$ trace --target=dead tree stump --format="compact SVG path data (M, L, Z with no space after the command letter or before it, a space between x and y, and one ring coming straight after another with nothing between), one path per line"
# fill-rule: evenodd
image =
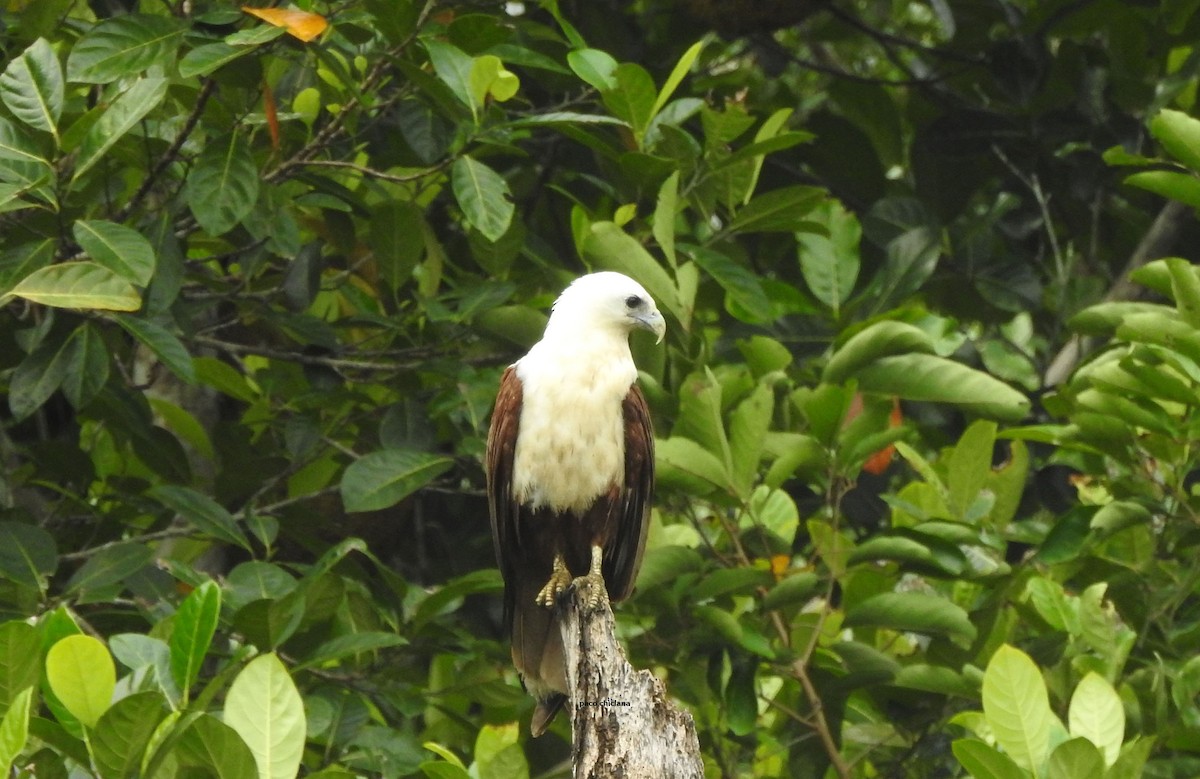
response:
M698 741L692 715L669 702L663 684L647 670L635 671L616 638L613 613L606 607L585 615L579 594L573 587L559 605L562 610L561 629L564 645L571 706L574 777L580 779L703 779L704 773Z

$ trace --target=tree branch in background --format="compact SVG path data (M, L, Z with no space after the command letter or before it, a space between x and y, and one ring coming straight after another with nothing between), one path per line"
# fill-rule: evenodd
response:
M636 671L629 663L615 636L615 621L608 607L587 614L579 591L572 587L561 604L562 614L561 625L568 679L571 692L574 778L579 779L605 779L621 777L657 777L661 779L701 779L704 775L700 749L692 715L669 702L662 682L646 670Z
M1130 274L1144 265L1169 253L1177 238L1185 219L1189 218L1191 208L1177 201L1170 201L1163 207L1134 251L1120 276L1103 298L1104 302L1136 299L1143 289L1130 281ZM1050 362L1043 379L1044 387L1052 387L1062 383L1067 379L1082 360L1087 350L1084 338L1076 334L1063 346Z

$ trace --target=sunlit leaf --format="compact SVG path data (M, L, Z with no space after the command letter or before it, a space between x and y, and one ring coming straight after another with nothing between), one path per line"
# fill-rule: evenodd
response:
M1029 656L1006 643L998 649L989 662L984 676L982 698L985 715L999 745L1020 767L1037 772L1048 755L1052 730L1056 724L1061 727L1050 708L1047 691L1039 669Z
M294 779L302 757L306 736L306 720L303 702L286 668L275 654L265 654L251 661L237 676L229 687L224 706L224 722L235 730L250 749L257 763L259 779Z
M30 685L14 696L0 721L0 775L5 776L11 775L12 764L25 748L28 740L31 703L34 687Z
M1096 672L1089 672L1079 683L1072 695L1068 711L1068 725L1071 735L1085 738L1101 752L1105 764L1111 766L1119 755L1124 738L1126 717L1122 700L1111 684Z
M52 646L46 656L46 677L52 691L71 714L87 727L94 727L111 704L115 685L115 667L108 649L98 639L85 635L73 635L62 639Z
M80 261L49 266L35 271L17 284L8 294L26 299L35 303L62 308L90 310L134 311L141 307L141 296L131 284L108 269L94 262Z

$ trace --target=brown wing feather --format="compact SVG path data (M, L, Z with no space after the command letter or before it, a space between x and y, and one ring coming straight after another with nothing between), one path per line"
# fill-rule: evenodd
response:
M604 564L604 574L610 597L614 602L628 597L632 592L643 554L653 499L654 477L654 434L649 410L644 395L638 386L633 384L622 403L625 426L625 485L622 493L616 532L607 549Z
M494 546L497 562L506 583L514 581L518 535L518 507L512 493L513 464L522 404L522 386L514 367L510 366L502 376L489 432L485 459L489 508ZM513 611L514 587L506 586L504 607L505 623L509 625Z

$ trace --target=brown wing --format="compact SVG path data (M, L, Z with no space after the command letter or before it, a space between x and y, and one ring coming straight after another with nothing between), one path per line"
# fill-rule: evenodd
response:
M518 543L518 508L512 493L513 465L522 404L522 386L514 367L510 366L502 376L489 431L485 461L488 500L494 546L497 562L506 583L514 582L514 569L518 556L515 548ZM505 586L505 622L508 623L513 611L513 587Z
M631 594L642 559L653 500L654 476L654 436L650 414L644 395L635 383L622 401L625 426L625 486L622 494L616 533L605 552L604 573L610 597L614 601L622 600Z

